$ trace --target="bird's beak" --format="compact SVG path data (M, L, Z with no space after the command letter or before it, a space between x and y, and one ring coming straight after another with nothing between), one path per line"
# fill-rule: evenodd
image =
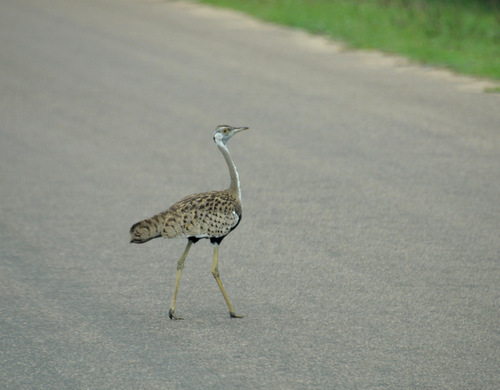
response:
M247 130L249 128L247 127L240 127L238 128L234 128L233 132L234 131L233 135L234 134L235 134L241 131Z

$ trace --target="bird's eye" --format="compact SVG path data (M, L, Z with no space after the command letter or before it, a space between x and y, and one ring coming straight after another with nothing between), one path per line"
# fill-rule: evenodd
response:
M226 133L224 134L228 133L229 129L228 128L224 128L223 131L223 133Z

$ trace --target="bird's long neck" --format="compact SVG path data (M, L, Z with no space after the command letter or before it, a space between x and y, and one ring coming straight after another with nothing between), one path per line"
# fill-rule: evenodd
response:
M228 149L226 145L221 142L217 142L217 146L223 155L228 167L230 176L230 185L228 191L235 195L241 202L241 189L238 171L231 157Z

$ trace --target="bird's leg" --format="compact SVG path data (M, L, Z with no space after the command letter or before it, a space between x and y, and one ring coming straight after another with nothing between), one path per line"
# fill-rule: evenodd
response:
M235 313L230 302L228 297L225 291L219 275L218 267L219 245L216 243L214 243L214 248L215 246L214 253L212 269L212 273L218 284L226 302L230 313L231 318L242 318L243 316L235 314Z
M182 317L178 317L174 315L177 296L180 279L182 270L184 267L184 263L189 251L191 246L194 242L188 239L188 243L182 255L178 261L177 270L176 283L175 287L174 294L171 306L169 310L169 315L170 319L180 320L184 319Z

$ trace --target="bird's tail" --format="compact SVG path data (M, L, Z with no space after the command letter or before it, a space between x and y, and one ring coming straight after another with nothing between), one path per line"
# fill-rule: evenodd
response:
M152 239L163 236L166 238L172 238L177 236L181 233L180 228L176 222L176 218L167 210L150 218L141 221L134 224L130 229L131 238L130 242L139 244L144 243Z
M130 242L139 244L144 243L152 239L160 237L164 225L164 221L160 217L160 213L150 218L140 221L136 223L130 228L130 232L131 238Z

